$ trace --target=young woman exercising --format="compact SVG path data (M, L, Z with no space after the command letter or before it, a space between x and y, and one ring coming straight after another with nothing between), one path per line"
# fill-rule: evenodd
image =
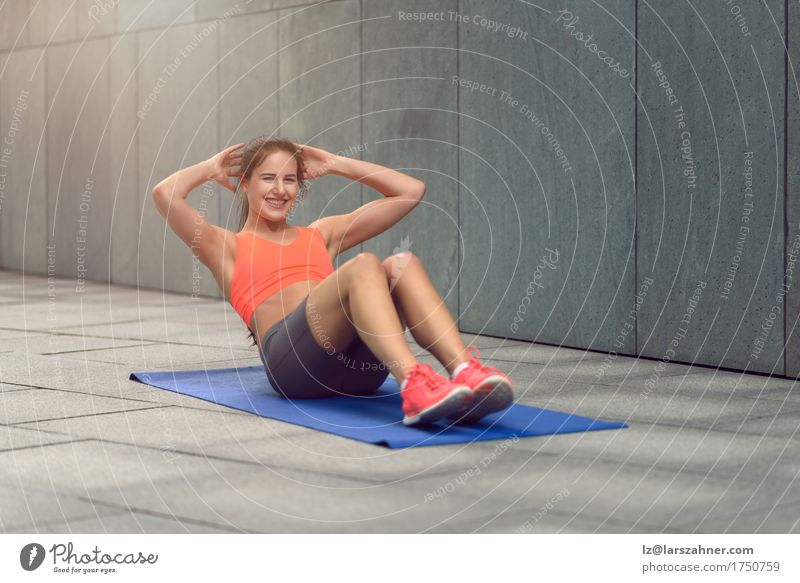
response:
M270 385L286 398L318 398L341 394L363 396L374 394L391 372L400 383L405 425L426 424L441 418L472 422L512 404L512 382L499 369L481 364L476 346L465 347L451 315L417 257L406 251L383 260L364 251L334 270L333 261L338 254L384 232L408 214L423 198L426 184L410 176L379 165L342 156L284 139L263 136L228 148L205 161L176 172L158 184L152 193L156 206L170 226L212 273L226 298L242 318L259 350ZM319 218L307 227L291 227L286 223L311 181L331 173L366 184L384 196L349 213ZM212 179L233 192L241 204L239 232L235 233L211 224L185 200L193 189ZM435 356L449 372L450 379L438 374L428 365L417 362L403 335L408 324L416 341Z

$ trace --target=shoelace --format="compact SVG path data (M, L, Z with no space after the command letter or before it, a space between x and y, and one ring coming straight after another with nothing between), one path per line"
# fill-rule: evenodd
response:
M493 373L505 374L501 370L496 367L488 365L483 365L480 361L480 352L476 345L470 345L466 348L470 353L471 358L470 361L470 365L479 367ZM475 354L472 355L473 350Z
M411 379L416 375L421 376L426 387L430 390L436 388L437 382L435 376L436 374L430 365L419 363L417 363L409 375L409 384L411 384Z

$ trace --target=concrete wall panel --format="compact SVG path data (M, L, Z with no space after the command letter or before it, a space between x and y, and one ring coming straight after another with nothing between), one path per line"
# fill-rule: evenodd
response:
M77 5L77 14L78 32L79 38L84 38L90 36L110 35L115 33L117 29L117 15L119 2L104 0L78 0Z
M30 19L28 23L29 33L29 43L36 45L42 45L56 42L76 40L78 36L77 17L77 3L73 1L55 0L30 0Z
M353 0L323 4L308 10L285 9L280 11L280 121L279 134L295 140L335 152L362 144L360 115L361 107L361 73L359 3ZM295 224L307 225L321 216L351 212L361 202L360 185L342 177L329 175L312 183L308 194L292 218ZM359 245L339 255L337 264L347 260L360 251Z
M762 338L762 325L770 322L770 313L781 307L780 281L783 270L784 228L783 189L783 82L783 56L780 37L771 22L774 17L783 31L783 2L768 2L772 15L763 6L747 5L746 18L753 26L747 36L723 5L697 4L695 14L682 5L639 3L639 58L641 105L639 112L638 166L639 186L638 211L639 228L638 269L640 276L651 274L655 281L641 310L638 333L640 353L653 357L767 372L784 370L781 352L783 329L777 324ZM759 354L753 356L757 340L765 343Z
M218 145L218 150L237 143L244 143L259 135L277 135L279 123L279 29L275 12L233 17L225 21L220 28L221 40L219 73L221 93L219 107L221 141ZM239 231L239 201L228 191L220 191L221 225L234 232Z
M142 31L139 35L139 57L141 62L138 75L139 160L138 181L142 207L138 262L139 285L199 295L218 296L218 285L206 267L193 256L189 247L174 233L155 207L150 193L157 183L175 171L202 161L213 155L218 143L218 106L219 92L215 64L218 58L218 25L204 23L172 27L167 31ZM207 183L206 187L199 187L189 195L188 202L203 213L212 224L219 224L219 205L214 187Z
M28 44L28 27L27 25L29 12L26 0L13 2L7 1L0 6L0 50L9 49L13 47L21 48Z
M632 93L634 40L625 32L634 28L634 14L627 2L605 3L610 14L595 5L576 3L569 14L554 2L537 3L537 7L521 3L460 1L459 5L459 18L459 80L461 212L465 267L460 276L462 329L473 332L621 352L634 351L633 335L624 336L618 346L614 346L634 300L634 105ZM612 68L571 34L575 31L593 35L597 46L616 60Z
M197 0L196 4L197 16L197 20L210 20L223 18L227 18L226 14L238 15L266 11L272 8L272 0Z
M123 35L110 38L110 124L108 130L113 138L110 142L111 187L112 205L111 230L111 275L113 283L137 285L137 251L139 247L141 204L143 197L138 184L138 119L136 115L138 103L137 74L138 50L136 34Z
M785 375L795 377L800 376L800 302L800 257L795 256L800 239L800 6L793 2L787 2L788 11L789 51L789 61L787 65L787 121L787 170L786 201L787 221L785 269L786 277L785 283L789 286L787 306L785 317L786 346L785 355Z
M394 168L423 180L427 186L426 196L414 210L388 231L364 244L362 248L384 258L403 251L410 251L422 260L434 285L444 299L454 317L458 316L458 281L460 238L458 220L458 150L456 89L448 80L457 70L456 25L430 26L399 19L397 2L383 1L365 3L363 16L363 78L362 102L363 144L351 155ZM403 4L403 11L427 11L429 4L422 0ZM382 196L367 186L362 188L362 204ZM437 9L456 10L457 1L438 3Z
M27 49L5 54L0 62L2 74L0 85L0 185L0 263L5 268L37 273L47 273L47 246L48 242L46 160L45 121L45 74L44 51L40 49Z
M113 198L110 169L110 137L107 126L109 118L109 87L108 68L109 40L105 38L47 48L47 91L49 111L47 121L47 168L49 229L54 236L57 275L75 279L76 290L82 289L82 282L88 279L108 281L110 258L110 221Z
M117 12L117 30L121 32L158 27L171 27L191 22L195 19L195 11L194 0L171 0L164 2L149 0L127 0L118 3Z

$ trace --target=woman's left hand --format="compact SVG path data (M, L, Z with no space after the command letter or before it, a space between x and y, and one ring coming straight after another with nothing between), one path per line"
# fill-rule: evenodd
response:
M322 149L303 144L297 144L300 150L305 168L307 179L312 180L326 175L332 172L339 160L339 156L330 153Z

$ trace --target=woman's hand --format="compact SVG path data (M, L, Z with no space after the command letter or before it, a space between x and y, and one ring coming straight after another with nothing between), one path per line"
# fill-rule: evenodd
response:
M331 173L335 166L338 164L340 157L330 153L322 149L303 144L297 144L300 150L306 173L306 179L312 180Z
M235 193L236 187L230 180L229 177L241 177L241 166L242 152L235 153L233 152L246 144L241 143L234 146L229 147L210 158L206 162L209 168L208 179L215 181Z

